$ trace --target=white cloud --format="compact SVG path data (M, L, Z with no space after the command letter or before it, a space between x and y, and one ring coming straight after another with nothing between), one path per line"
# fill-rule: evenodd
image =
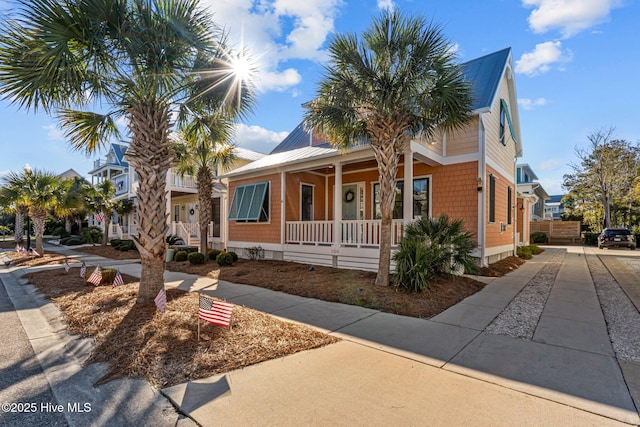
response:
M264 153L268 153L288 135L288 131L277 132L268 130L259 126L248 126L244 124L236 124L234 139L239 146L248 149Z
M545 33L554 29L558 29L564 38L568 38L584 30L608 20L611 9L621 6L621 0L523 0L522 2L525 7L534 7L528 19L530 27L535 33Z
M529 52L523 54L520 59L516 61L516 72L530 76L533 76L544 73L550 70L552 64L570 62L572 59L572 53L568 49L563 51L561 41L551 41L537 44L533 51Z
M566 190L564 190L562 186L563 184L563 178L540 178L539 181L542 186L547 193L547 194L551 195L566 194Z
M263 92L274 90L281 91L298 84L301 80L300 73L290 67L284 71L280 68L288 60L301 60L322 61L326 59L326 52L321 48L328 36L334 29L334 21L343 0L203 0L203 4L209 7L214 14L214 22L224 26L235 43L247 47L254 56L262 75L257 78L258 89Z
M543 106L547 104L547 100L544 98L538 98L534 100L533 100L529 98L519 98L517 102L524 110L532 110L537 107Z
M47 138L48 140L57 141L65 141L64 132L54 124L49 125L41 127L47 131Z
M545 160L540 163L536 166L536 170L543 171L556 171L561 168L565 167L567 165L565 161L559 158L552 158Z
M393 10L395 9L395 5L393 1L394 0L377 0L377 8L380 10Z

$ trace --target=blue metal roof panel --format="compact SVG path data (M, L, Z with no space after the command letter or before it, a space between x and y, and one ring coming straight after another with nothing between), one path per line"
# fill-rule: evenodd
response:
M474 102L472 106L472 110L477 110L490 107L493 99L498 88L502 74L511 51L509 47L462 64L465 80L471 83L474 94Z
M128 167L128 162L124 161L124 156L128 148L128 146L113 143L112 145L118 164L119 165L123 166Z

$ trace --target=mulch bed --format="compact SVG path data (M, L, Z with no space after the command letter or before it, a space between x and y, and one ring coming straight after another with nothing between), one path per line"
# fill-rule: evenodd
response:
M135 304L139 284L138 279L123 274L125 285L116 287L87 285L79 275L79 268L75 267L66 274L63 269L51 270L28 274L26 278L56 303L62 312L70 333L94 338L96 346L86 363L105 362L111 367L99 383L122 377L144 378L156 387L161 388L229 371L253 364L326 345L340 340L304 326L285 322L259 312L235 305L230 328L223 328L201 321L201 341L197 341L198 294L167 288L167 307L165 313L160 313L153 303ZM89 272L93 266L86 266Z
M501 277L508 273L517 269L518 267L526 262L524 259L515 256L511 256L503 259L492 264L487 267L481 268L478 275L482 276L495 277Z

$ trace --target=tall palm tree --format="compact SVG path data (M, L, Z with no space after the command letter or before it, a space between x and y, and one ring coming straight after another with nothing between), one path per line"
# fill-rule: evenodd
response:
M26 206L29 214L33 220L33 227L36 240L36 251L40 254L44 254L43 245L43 238L45 226L45 220L49 216L50 212L58 208L64 197L64 186L61 179L55 174L47 171L33 170L26 168L21 172L9 172L3 179L5 187L14 188L20 188L19 192L14 193L16 198L13 204L18 205Z
M72 229L72 221L80 217L84 218L88 212L88 207L85 202L86 197L85 193L86 181L78 176L73 178L68 178L62 181L63 189L63 197L59 205L54 213L65 222L65 229L69 234Z
M13 16L2 24L0 39L0 93L21 107L55 114L74 148L92 154L105 145L112 136L119 136L116 120L123 116L127 119L130 142L127 159L137 172L139 179L138 199L139 237L134 240L141 254L142 269L137 303L151 302L163 286L165 236L168 232L165 185L167 172L173 160L169 140L172 123L171 113L177 105L194 96L223 100L230 110L250 105L253 100L245 80L243 55L229 50L223 43L223 32L213 23L212 16L200 8L197 0L16 0L17 6Z
M400 12L388 10L374 20L361 37L353 34L336 35L328 47L330 62L318 87L315 99L307 104L306 120L309 126L326 135L332 144L346 150L355 142L365 139L369 142L376 160L379 173L382 223L379 265L375 284L389 285L392 215L395 197L396 177L400 156L412 139L420 136L431 137L437 130L449 130L463 125L470 117L472 95L470 86L464 81L461 68L456 61L453 46L444 36L439 26L429 23L423 17L405 17Z
M208 226L212 219L212 199L214 179L221 170L227 170L236 158L234 154L234 145L227 143L233 128L233 124L227 115L222 111L217 111L212 113L194 117L189 121L184 121L175 135L173 147L176 160L176 172L182 176L188 174L196 177L198 196L200 239L200 249L204 254L208 247Z

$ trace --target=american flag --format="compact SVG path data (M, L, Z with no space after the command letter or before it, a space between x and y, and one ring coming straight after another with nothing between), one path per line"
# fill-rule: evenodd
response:
M84 279L86 275L86 266L83 260L82 263L80 270L80 277Z
M215 325L226 327L230 326L230 321L232 312L233 304L228 303L212 299L202 295L200 295L199 302L199 319L206 321Z
M30 251L31 251L31 255L35 257L39 257L40 256L38 252L35 249L31 248Z
M98 222L102 222L104 219L104 214L101 212L95 214L95 220Z
M113 281L112 286L113 287L124 285L124 281L122 276L119 271L118 271Z
M154 300L155 303L157 307L160 312L164 312L166 308L166 294L164 288L162 288L157 295Z
M64 269L65 267L65 271L67 274L70 270L70 266L67 258L65 258Z
M96 286L98 286L102 280L102 273L100 269L100 268L99 264L87 280L88 283L92 283Z

